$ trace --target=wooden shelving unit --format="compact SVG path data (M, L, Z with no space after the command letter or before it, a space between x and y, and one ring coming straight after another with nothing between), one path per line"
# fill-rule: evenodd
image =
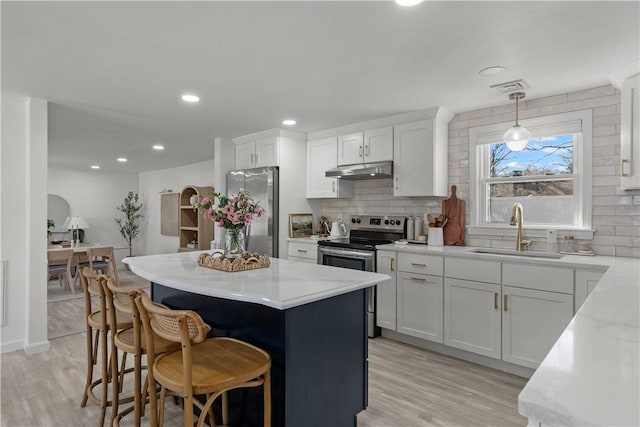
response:
M197 195L199 200L208 195L214 191L213 187L205 187L187 186L182 191L180 195L180 206L179 227L180 231L178 252L201 250L206 250L210 248L210 243L213 239L214 233L214 225L212 221L204 219L202 215L202 208L197 211L193 209L190 200L192 196ZM195 247L187 247L194 240L197 242Z

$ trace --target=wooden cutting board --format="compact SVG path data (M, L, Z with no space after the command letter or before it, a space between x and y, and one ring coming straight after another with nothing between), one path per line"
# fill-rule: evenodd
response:
M451 196L442 202L442 213L447 217L447 221L444 227L443 231L444 245L465 245L464 238L465 201L457 198L456 192L457 188L454 184L451 187Z

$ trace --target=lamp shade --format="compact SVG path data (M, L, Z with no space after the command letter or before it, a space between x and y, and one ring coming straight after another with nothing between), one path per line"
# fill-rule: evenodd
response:
M69 229L86 229L90 228L89 224L87 222L83 217L79 216L72 216L68 223L65 220L66 228Z
M531 136L531 134L527 129L520 126L521 125L516 124L504 133L503 140L509 149L510 150L515 152L522 151L526 148L529 140Z

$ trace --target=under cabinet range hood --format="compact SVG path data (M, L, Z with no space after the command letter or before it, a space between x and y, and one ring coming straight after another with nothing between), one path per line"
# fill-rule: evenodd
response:
M327 171L324 176L328 177L339 178L349 180L380 179L393 177L393 161L384 161L386 162L346 165L338 166Z

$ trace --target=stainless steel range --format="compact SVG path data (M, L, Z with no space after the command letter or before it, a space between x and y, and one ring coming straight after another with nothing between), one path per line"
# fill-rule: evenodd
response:
M376 268L376 245L387 244L406 236L406 222L404 217L398 216L370 215L354 215L347 222L350 228L349 237L337 239L318 241L318 264L375 272ZM367 290L368 337L374 337L380 334L379 329L376 325L375 302L375 286Z

